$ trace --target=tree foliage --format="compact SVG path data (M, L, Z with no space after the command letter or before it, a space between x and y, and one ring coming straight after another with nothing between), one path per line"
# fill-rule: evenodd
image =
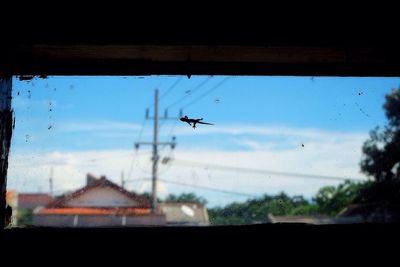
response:
M317 210L315 204L310 203L301 196L290 197L283 192L275 196L265 195L259 198L250 199L242 203L232 203L224 207L219 207L208 210L211 224L216 225L244 224L259 223L264 223L269 221L268 218L269 214L276 215L309 215L316 214Z
M400 179L400 90L399 89L391 91L393 92L386 96L386 100L384 107L388 123L382 130L378 126L370 132L370 137L364 144L362 150L364 155L360 165L361 165L361 171L370 176L374 177L377 182L387 182L396 179Z
M384 105L385 113L389 123L382 128L377 127L370 132L370 138L364 144L362 149L363 153L363 158L360 164L362 172L375 179L375 183L372 183L370 187L364 189L357 201L366 203L379 202L385 201L389 203L400 202L400 89L396 89L386 96L386 100Z
M188 203L199 203L206 204L207 202L207 200L205 198L197 196L196 194L192 193L183 193L179 195L170 194L165 200L165 202L169 202Z
M17 217L17 221L18 225L30 225L32 224L33 214L33 209L26 209L18 212Z
M162 202L167 202L186 203L196 203L207 204L207 200L205 198L198 196L194 193L184 193L177 195L173 194L169 194L164 200L159 198L157 198L157 202L161 203ZM149 192L145 192L141 194L139 195L143 197L144 197L150 201L152 200L152 194Z
M319 213L322 214L333 216L335 215L359 198L360 194L365 188L369 186L369 183L356 183L347 181L335 187L336 186L327 186L320 189L316 195L315 199L316 205L317 203Z
M283 192L275 196L265 195L259 198L250 199L242 203L232 203L224 207L218 207L209 210L210 222L214 225L249 224L256 223L264 223L269 221L269 214L276 216L315 215L320 215L335 216L346 207L359 197L360 193L364 188L368 187L368 183L356 183L347 181L337 186L327 186L320 189L312 201L307 200L300 196L291 197Z

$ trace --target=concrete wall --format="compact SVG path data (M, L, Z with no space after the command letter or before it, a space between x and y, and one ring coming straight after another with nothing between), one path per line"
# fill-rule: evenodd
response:
M32 221L32 225L36 226L40 226L61 227L73 227L74 217L75 216L55 215L33 215Z
M209 225L209 221L207 209L204 206L191 203L160 203L159 205L161 210L166 216L167 223L173 225L198 225L200 226Z
M35 214L33 217L33 226L56 227L107 227L142 226L149 226L166 225L166 220L164 215L157 215L135 216L92 215L41 215Z

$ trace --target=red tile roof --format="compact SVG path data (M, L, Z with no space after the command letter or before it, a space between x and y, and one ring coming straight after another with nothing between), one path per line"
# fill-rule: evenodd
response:
M19 193L18 196L18 202L19 204L30 203L30 204L35 203L35 204L38 203L42 204L44 203L46 204L52 201L53 199L48 194L36 193Z
M47 194L29 193L19 193L18 196L18 201L21 202L43 202L50 201L53 199Z
M151 204L149 200L143 197L132 192L128 191L114 183L104 177L98 178L90 174L91 178L90 183L86 186L72 193L58 198L53 201L47 205L47 208L63 208L69 200L77 197L83 194L87 191L97 187L109 187L113 188L117 190L131 199L137 202L143 208L150 208Z

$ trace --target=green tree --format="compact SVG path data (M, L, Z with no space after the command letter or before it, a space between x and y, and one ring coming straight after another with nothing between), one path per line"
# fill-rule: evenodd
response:
M378 126L370 132L370 138L363 144L363 152L364 156L361 162L361 170L366 174L375 178L377 182L386 181L390 181L396 179L400 179L400 90L398 89L392 91L392 93L386 96L386 100L384 107L388 123L382 130Z
M17 221L18 225L30 225L32 224L33 214L33 209L26 209L18 212L17 217Z
M165 202L170 202L189 203L199 203L206 204L207 202L208 201L204 198L196 195L197 194L191 193L183 193L179 195L177 195L171 194L166 197Z
M317 204L313 203L308 203L310 204L303 204L292 209L290 213L290 215L295 215L293 216L302 215L316 215L320 214L320 210Z
M374 178L376 182L372 183L370 187L364 189L358 200L360 202L370 202L383 201L396 202L400 201L400 89L396 89L386 96L386 100L384 106L386 116L389 123L382 128L377 127L370 132L370 138L364 144L362 149L363 153L363 157L360 164L362 172L369 176Z
M145 193L139 194L139 195L147 199L147 200L152 201L152 194L149 192L143 192ZM161 199L157 197L157 202L162 202L162 201Z
M283 192L274 196L267 195L257 198L249 199L242 203L238 203L234 202L223 207L214 208L209 210L210 223L214 225L237 224L247 224L269 222L268 216L269 214L276 215L309 215L317 213L316 205L310 203L301 196L290 197Z
M246 220L235 213L231 214L226 212L225 208L212 208L214 209L210 209L208 213L209 213L210 223L213 225L241 225L246 224Z
M275 196L265 195L258 198L248 199L247 201L240 203L235 202L222 207L213 208L209 210L209 214L211 225L250 224L258 222L268 222L268 215L271 214L276 216L293 215L326 215L333 216L352 203L360 196L360 192L370 185L367 183L358 183L347 181L337 186L329 186L321 188L316 195L313 202L308 201L301 196L295 196L291 197L283 192Z
M322 214L333 216L335 215L359 198L361 191L369 185L369 183L357 183L346 181L343 183L338 185L337 187L333 186L327 186L320 189L316 195L315 199L314 199L317 205L319 213Z

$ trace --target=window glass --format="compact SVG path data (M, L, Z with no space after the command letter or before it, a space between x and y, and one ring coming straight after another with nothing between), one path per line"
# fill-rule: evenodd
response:
M374 222L390 222L399 220L399 191L400 105L399 78L218 76L131 76L82 76L72 77L50 76L45 78L22 79L14 76L12 105L15 117L8 171L8 201L13 207L13 226L92 227L128 227L140 225L194 225L198 226L267 223L301 223L320 224Z

